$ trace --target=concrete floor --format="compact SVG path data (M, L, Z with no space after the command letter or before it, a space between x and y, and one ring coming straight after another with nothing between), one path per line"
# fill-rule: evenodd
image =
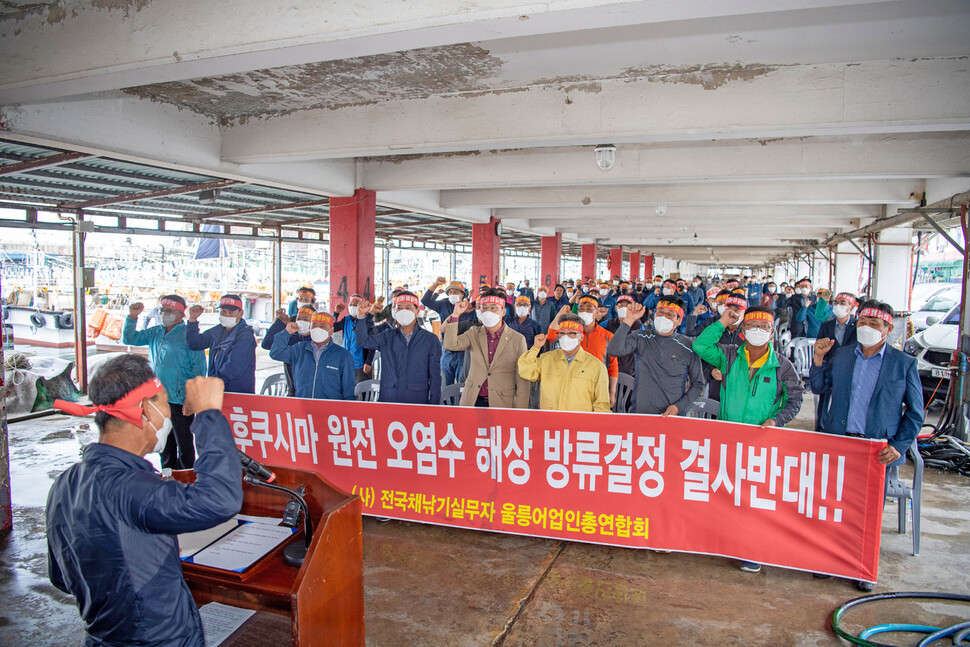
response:
M829 627L831 612L843 602L862 595L845 579L816 580L805 573L766 567L760 574L742 573L733 560L686 554L668 554L462 530L393 521L386 523L364 518L364 568L367 645L375 646L420 645L501 645L507 647L550 645L843 645ZM46 576L46 547L43 508L52 479L78 458L80 445L94 440L95 431L81 427L77 418L58 416L11 425L10 440L15 530L0 541L0 645L79 645L84 634L72 599L50 586ZM886 506L879 583L875 591L932 591L970 594L970 482L965 478L928 470L923 493L923 526L921 556L912 557L912 534L895 533L896 505ZM852 612L848 619L855 630L875 623L906 621L941 626L970 619L970 605L913 603L898 601ZM804 427L812 422L808 405L794 426ZM915 644L913 636L899 639L902 646Z

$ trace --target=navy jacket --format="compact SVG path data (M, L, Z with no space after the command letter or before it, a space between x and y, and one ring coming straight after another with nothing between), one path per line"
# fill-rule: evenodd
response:
M865 437L885 440L904 456L915 439L923 423L923 397L916 359L892 347L886 347L876 386L867 410ZM821 429L825 432L844 436L846 432L857 344L838 349L832 360L819 367L812 364L810 375L812 392L831 394L830 406L822 414Z
M358 320L355 329L357 343L363 348L377 350L381 353L381 371L379 397L379 402L389 402L438 405L440 401L441 385L441 362L442 345L436 336L416 325L409 344L399 326L387 327L377 333L371 320Z
M256 344L254 331L245 320L241 321L228 332L222 325L215 326L200 334L198 321L186 321L186 344L190 350L199 350L210 349L207 376L221 378L225 384L225 391L251 394L255 393L255 352Z
M86 644L110 647L133 644L158 646L203 647L204 641L198 609L183 578L176 535L206 529L230 519L242 506L241 467L228 422L217 409L197 413L191 427L200 454L194 465L196 481L190 484L161 479L148 461L127 451L97 442L84 447L82 460L57 477L50 491L46 508L49 577L55 587L75 597L88 635Z
M282 320L276 319L266 333L260 345L263 349L268 350L272 349L272 344L277 334L285 329L286 325ZM291 397L295 396L295 388L293 380L292 365L284 362L283 364L287 387L287 396ZM288 343L291 345L302 341L306 341L310 340L309 334L302 336L298 335L291 335Z
M296 397L303 398L342 400L355 400L356 375L352 357L348 351L335 343L331 338L318 360L314 354L312 341L301 341L291 345L289 340L292 335L284 330L275 337L270 353L270 358L292 364Z
M505 317L505 323L512 329L518 332L524 336L527 342L527 346L531 348L535 337L539 334L543 334L547 331L542 329L539 324L534 318L533 319L530 312L530 316L527 316L524 321L520 323L518 316L514 314L510 317Z
M817 337L831 339L836 342L826 355L824 360L827 362L832 360L837 350L844 346L853 346L857 343L856 330L856 319L850 316L841 345L835 336L835 329L837 322L836 317L831 317L820 324Z

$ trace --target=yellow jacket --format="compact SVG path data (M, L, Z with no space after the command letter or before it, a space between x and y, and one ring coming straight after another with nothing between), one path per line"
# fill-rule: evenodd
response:
M532 348L518 358L518 372L521 377L532 382L540 381L540 409L594 412L610 412L609 395L609 384L606 366L603 362L581 348L571 362L567 361L565 354L560 348L545 353L539 358L537 348Z

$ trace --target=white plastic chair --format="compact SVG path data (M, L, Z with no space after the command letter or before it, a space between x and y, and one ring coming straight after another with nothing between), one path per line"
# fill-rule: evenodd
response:
M690 409L686 412L687 417L710 419L717 419L719 411L719 402L715 400L707 398L700 398L692 404Z
M898 533L906 533L908 501L912 501L913 515L913 555L918 557L920 544L920 525L921 493L924 465L923 459L918 450L916 440L907 453L913 462L914 476L912 487L900 479L897 466L888 468L886 478L886 491L885 498L896 498L898 511Z
M792 341L791 349L794 365L797 373L803 380L807 380L809 376L814 354L814 346L817 339L811 338L797 338Z
M378 400L380 385L379 380L371 379L358 383L355 387L355 397L359 400L374 402Z

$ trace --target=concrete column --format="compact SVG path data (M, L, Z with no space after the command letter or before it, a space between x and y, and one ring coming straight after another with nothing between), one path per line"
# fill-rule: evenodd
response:
M347 304L351 294L359 294L369 300L373 299L376 292L374 288L376 195L374 191L358 188L351 197L334 197L330 199L330 310L339 303Z
M562 258L562 234L558 233L553 236L545 236L541 238L541 260L539 284L547 289L548 293L552 295L553 287L560 281L560 270Z
M472 284L469 289L475 293L481 283L486 283L494 287L499 286L500 260L500 237L496 232L496 226L501 221L491 216L489 223L477 223L472 225Z
M873 298L891 305L896 311L908 310L912 269L912 228L908 226L887 229L878 233L875 248L875 269L873 275Z
M596 263L598 251L597 244L586 244L582 245L581 254L581 268L582 280L585 281L596 277Z
M858 296L861 290L859 277L861 269L860 263L861 255L850 242L842 242L837 245L834 252L835 272L834 292L849 292Z
M621 246L616 248L611 248L609 258L609 270L610 274L609 278L612 280L617 280L622 277L623 263L623 250Z
M643 261L644 265L643 272L644 279L652 279L654 274L654 255L650 254L643 257Z
M630 270L629 277L630 281L636 281L640 279L641 273L641 263L640 259L641 257L639 252L631 252L629 266Z

